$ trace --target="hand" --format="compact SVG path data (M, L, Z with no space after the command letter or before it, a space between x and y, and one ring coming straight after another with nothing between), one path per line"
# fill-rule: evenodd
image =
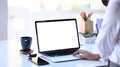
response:
M78 57L84 59L92 60L96 60L100 59L100 58L99 54L94 54L90 52L83 50L79 50L74 53L72 54L76 57Z

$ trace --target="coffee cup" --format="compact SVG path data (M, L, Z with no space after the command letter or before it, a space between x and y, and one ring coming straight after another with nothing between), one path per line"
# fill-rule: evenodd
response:
M20 38L21 42L22 50L25 51L30 51L30 49L32 41L32 37L28 36L25 36Z

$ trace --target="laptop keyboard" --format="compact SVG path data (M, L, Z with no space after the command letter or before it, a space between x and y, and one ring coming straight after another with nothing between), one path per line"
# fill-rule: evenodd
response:
M61 52L56 52L58 53L46 53L43 55L52 56L50 57L61 56L70 55L74 53L72 52L63 52L65 53Z

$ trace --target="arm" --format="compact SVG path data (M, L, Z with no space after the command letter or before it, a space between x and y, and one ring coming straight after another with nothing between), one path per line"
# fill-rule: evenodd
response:
M108 58L111 54L114 49L115 45L116 47L116 42L118 38L117 38L119 34L120 29L119 28L119 22L120 24L119 20L120 21L119 19L120 15L119 17L120 14L118 10L119 8L119 3L118 5L117 1L111 0L108 5L108 7L106 11L102 26L101 31L100 29L99 35L98 35L96 40L96 44L98 47L99 51L98 52L102 58L107 60Z
M120 14L118 10L119 10L119 3L120 3L120 1L118 0L114 0L111 0L109 3L108 7L106 11L104 21L103 19L102 27L97 37L96 42L97 43L95 43L97 47L96 49L98 49L97 51L99 52L95 53L91 53L87 51L81 50L78 51L74 53L75 57L78 53L78 57L87 59L94 60L100 59L100 57L106 60L107 60L109 56L110 56L114 49L114 46L115 48L117 42L116 42L118 38L118 37L120 34L120 27L119 29L120 25L120 16L119 16ZM82 54L84 55L79 56L79 54L83 53ZM119 1L119 2L118 2L116 1Z

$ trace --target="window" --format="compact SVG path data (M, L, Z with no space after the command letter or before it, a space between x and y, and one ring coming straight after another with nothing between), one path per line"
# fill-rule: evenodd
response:
M96 11L94 12L104 11L104 7L100 1L102 0L8 0L8 29L9 35L8 33L8 38L12 39L13 37L14 36L18 38L21 36L26 35L24 36L28 35L33 36L36 34L31 31L34 30L34 22L37 20L41 20L55 18L68 17L72 16L75 17L75 15L79 15L79 12L82 11ZM27 33L26 31L27 29Z

